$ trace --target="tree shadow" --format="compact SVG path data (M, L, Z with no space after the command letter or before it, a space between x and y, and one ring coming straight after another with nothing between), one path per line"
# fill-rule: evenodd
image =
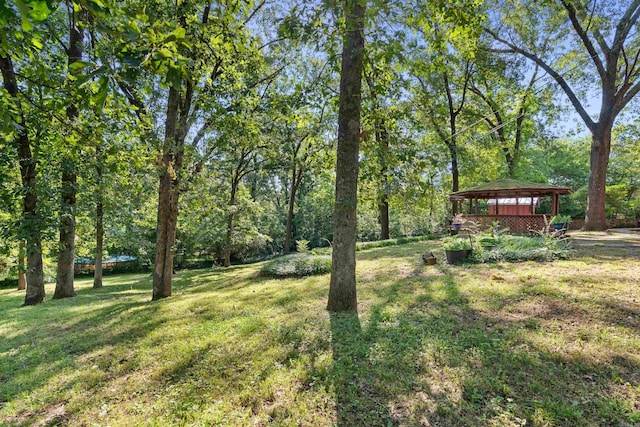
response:
M381 392L375 388L375 374L369 370L369 346L367 341L363 336L361 325L357 313L330 313L331 335L333 361L332 378L335 390L337 426L388 425L393 421L384 404L379 401Z
M582 339L598 341L599 336L582 331L580 336L563 328L562 322L569 322L577 329L604 322L634 329L637 311L633 306L622 307L604 299L594 299L599 311L593 313L578 306L573 297L560 293L532 296L524 285L519 294L486 293L482 299L500 310L493 312L476 308L473 295L462 291L458 285L457 269L446 266L428 267L436 276L412 276L376 290L380 302L370 309L368 321L362 326L356 314L331 314L331 323L334 364L332 379L335 389L337 419L340 426L435 425L475 426L481 425L632 425L640 421L639 407L632 404L634 391L624 391L640 381L640 364L633 354L610 347L600 356L595 349L580 351ZM520 302L537 297L542 309L525 317L511 311ZM561 331L546 330L554 325ZM404 309L397 310L398 304L404 304ZM561 343L554 349L553 340Z

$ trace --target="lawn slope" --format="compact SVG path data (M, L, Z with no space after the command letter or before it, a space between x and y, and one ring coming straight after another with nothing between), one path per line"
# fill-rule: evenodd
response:
M18 291L0 290L0 425L139 426L246 426L250 425L307 426L401 426L640 425L640 258L640 235L577 234L575 258L557 262L455 266L443 265L439 240L358 252L359 315L330 315L325 310L329 276L279 280L258 277L261 264L220 269L178 272L172 298L151 303L151 278L142 274L105 277L105 287L94 291L89 280L77 281L78 297L47 302L41 306L20 308L23 297ZM419 254L433 250L440 262L435 266L423 266Z

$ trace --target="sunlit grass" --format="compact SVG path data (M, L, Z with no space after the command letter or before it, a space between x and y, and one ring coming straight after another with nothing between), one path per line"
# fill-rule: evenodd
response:
M89 279L77 280L78 297L64 300L50 300L40 306L19 308L24 295L16 291L0 290L0 424L9 426L48 425L172 426L325 425L363 426L480 425L634 425L640 423L640 291L639 237L578 233L577 254L569 260L552 262L499 263L492 265L446 266L440 241L427 241L358 252L359 317L328 314L325 310L329 278L327 274L299 279L272 279L258 276L262 264L177 273L172 298L151 303L151 283L148 275L107 276L103 289L93 290ZM425 267L419 255L432 250L440 264Z

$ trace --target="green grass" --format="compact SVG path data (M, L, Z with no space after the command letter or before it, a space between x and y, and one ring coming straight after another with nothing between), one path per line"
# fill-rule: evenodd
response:
M109 276L103 289L93 291L90 280L77 281L77 298L48 301L41 306L20 308L23 294L12 290L0 290L0 425L223 426L275 425L280 426L416 426L429 425L452 426L610 426L640 425L640 297L638 287L640 236L583 235L571 260L450 266L442 265L441 241L426 241L358 252L359 315L329 315L325 309L329 275L273 280L258 276L263 264L177 273L172 298L150 303L151 285L148 275ZM424 267L419 255L432 250L440 264Z

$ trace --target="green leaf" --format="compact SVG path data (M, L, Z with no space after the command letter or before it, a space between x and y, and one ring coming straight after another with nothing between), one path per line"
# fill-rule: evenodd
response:
M43 21L48 18L51 13L51 8L50 10L46 1L33 1L28 4L32 9L29 14L29 17L37 21Z
M85 61L77 61L70 64L69 67L71 70L76 71L81 70L85 68L93 65L92 63Z
M185 37L186 32L184 28L180 27L178 27L171 33L174 34L177 39L184 39Z
M102 77L99 81L99 88L96 94L92 98L91 102L95 105L98 111L101 111L103 107L109 92L108 81L108 77Z

